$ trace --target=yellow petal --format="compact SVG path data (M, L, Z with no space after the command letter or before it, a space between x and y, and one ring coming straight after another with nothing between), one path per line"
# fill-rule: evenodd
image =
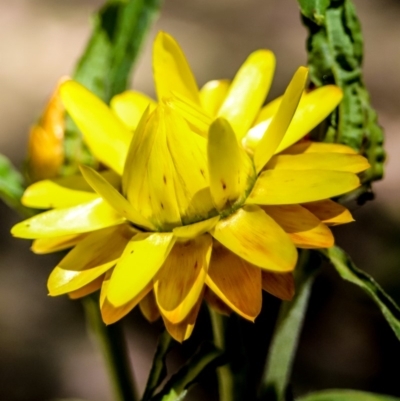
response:
M153 49L153 72L158 99L160 100L164 97L169 97L172 91L180 94L198 104L200 103L197 85L191 69L181 48L172 36L164 32L160 32L155 39Z
M284 137L293 117L298 105L306 84L308 73L308 69L304 67L300 67L294 75L283 96L282 101L277 111L268 127L262 137L255 150L254 157L254 161L257 172L261 171L265 165L269 160L276 150Z
M245 206L227 218L219 221L214 229L210 233L222 244L227 248L240 257L253 264L263 269L272 271L283 272L293 271L297 258L297 251L289 237L279 225L260 208L255 206Z
M108 301L115 307L119 307L129 302L139 294L150 283L161 267L166 259L174 243L174 238L172 233L140 233L134 236L126 247L121 258L117 264L112 275L107 294Z
M130 130L134 131L137 127L142 116L149 105L151 111L156 107L156 102L146 95L136 91L129 90L115 96L111 99L110 106L111 108L118 117Z
M261 272L259 268L251 265L247 262L234 254L224 247L214 244L209 270L206 279L206 284L220 299L234 311L246 319L254 321L260 312L262 304L261 279Z
M60 92L62 100L66 109L83 134L86 143L96 158L122 176L122 174L126 156L132 135L128 128L116 117L106 104L84 87L78 83L73 81L68 81L61 85Z
M109 269L104 275L100 293L99 301L100 307L101 309L106 300L108 289L111 277L114 270L114 266L113 268Z
M227 95L217 115L223 117L229 121L232 126L235 133L239 139L243 138L255 119L265 99L270 87L275 67L275 58L272 52L265 50L259 50L252 53L243 64L237 73L230 87Z
M215 205L218 210L222 210L226 206L230 206L238 199L245 196L245 191L249 186L255 174L250 158L248 156L239 145L236 137L228 121L222 118L217 118L210 127L208 139L208 166L211 194Z
M124 223L125 219L100 198L93 201L78 205L74 207L62 209L56 209L45 212L23 221L14 226L11 231L12 235L16 237L30 239L58 237L88 232Z
M263 210L279 224L289 236L295 245L300 248L327 248L334 245L334 238L329 228L324 224L310 212L306 209L299 205L285 205L283 206L264 206Z
M343 206L331 200L327 199L325 200L303 204L302 206L308 210L324 223L332 226L336 225L349 223L354 221L354 220L350 212Z
M197 302L203 289L211 254L212 246L212 238L208 235L203 235L194 239L183 242L176 242L166 261L154 280L154 291L157 304L162 315L172 323L175 324L182 322L187 316Z
M208 287L206 287L205 290L204 295L204 299L209 305L213 309L220 314L228 316L230 316L232 312L232 310Z
M283 300L287 300L288 301L292 299L295 293L295 285L292 273L280 274L276 274L263 271L262 274L262 286L264 290L277 297Z
M128 201L110 184L97 172L89 167L85 166L80 166L81 171L84 178L95 191L118 213L136 225L150 230L154 229L154 226L136 211Z
M193 331L194 327L197 317L202 301L202 294L200 296L197 303L186 318L186 319L181 322L177 324L172 323L162 315L165 327L170 335L177 341L181 343L189 338Z
M282 151L280 154L293 154L293 155L305 153L305 154L312 153L340 153L354 155L358 153L348 146L340 144L332 143L326 143L307 141L302 141L295 144Z
M152 323L159 319L161 315L157 305L154 293L154 291L151 291L140 301L139 306L142 313L147 320Z
M230 84L230 80L214 80L206 83L200 90L200 99L203 109L209 116L214 117L217 113L226 97L229 89Z
M283 170L320 170L343 171L354 173L359 173L369 168L370 166L367 159L360 155L337 153L303 153L305 154L291 155L278 155L273 157L267 165L266 169Z
M33 241L31 248L32 251L37 254L46 254L63 250L73 247L87 236L90 234L86 233L84 234L80 234L51 238L44 238L38 239Z
M102 275L83 287L77 290L68 293L69 298L73 300L76 299L82 298L97 291L101 288L104 277L104 275Z
M197 237L211 230L216 225L220 218L219 215L215 217L192 224L184 226L177 227L173 229L173 233L175 237L183 239L192 239Z
M51 273L48 280L48 288L50 296L56 296L80 289L88 284L114 266L118 259L120 258L124 248L134 233L127 225L117 226L98 231L89 235L79 243L61 260L57 266Z
M347 172L333 171L308 170L304 171L282 170L266 170L259 176L253 189L246 201L247 204L278 205L303 203L326 199L343 194L360 186L359 178L355 174Z

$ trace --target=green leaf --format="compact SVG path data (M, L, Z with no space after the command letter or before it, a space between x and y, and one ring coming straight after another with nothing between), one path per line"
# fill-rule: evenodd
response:
M363 43L360 25L352 0L327 0L323 1L309 0L298 0L303 17L303 22L309 30L309 36L307 41L308 63L310 70L310 77L312 84L318 87L327 84L335 84L341 87L344 93L344 98L338 109L333 113L325 126L318 132L313 133L314 138L328 142L342 143L351 147L367 157L372 167L362 175L363 188L352 194L352 198L368 191L371 182L382 178L385 155L383 148L383 132L377 121L377 115L370 103L370 96L364 84L362 73Z
M82 84L107 103L115 95L127 89L132 69L136 62L145 38L153 21L157 17L160 6L162 0L109 0L105 6L101 8L93 18L93 31L83 55L77 65L73 78ZM77 171L79 163L94 166L96 162L82 142L81 134L72 120L68 117L66 126L65 141L65 163L64 174L68 175Z
M302 327L314 277L320 266L320 259L316 254L306 250L302 250L298 264L295 270L296 289L296 293L293 299L289 302L283 302L281 308L272 341L270 347L265 371L263 377L263 381L260 393L259 400L277 401L281 401L285 400L285 396L297 347L300 334Z
M34 214L33 210L25 207L21 204L21 198L24 191L24 180L21 174L20 174L6 157L0 154L0 198L9 206L17 211L21 214L28 217Z
M180 370L174 375L170 379L159 393L151 399L153 401L180 400L186 395L185 391L196 382L201 374L207 370L214 370L216 366L218 366L224 363L223 358L223 353L210 343L204 343L200 348ZM178 398L173 398L175 396Z
M142 399L142 401L146 401L151 398L158 386L160 385L167 375L166 357L173 345L173 342L171 337L166 330L160 335L157 348L154 358L149 376Z
M385 395L363 392L359 391L349 390L334 389L332 390L326 390L317 392L298 398L297 401L400 401L400 399L393 397Z
M377 284L373 278L366 273L356 267L348 255L341 249L337 246L319 252L325 255L336 269L342 278L358 286L368 294L377 305L399 340L400 340L400 309L388 294Z

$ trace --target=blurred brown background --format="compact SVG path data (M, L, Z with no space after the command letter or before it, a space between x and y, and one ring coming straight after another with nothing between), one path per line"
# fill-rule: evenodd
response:
M53 256L35 256L29 252L29 242L10 238L8 231L19 217L0 204L1 223L0 268L0 401L28 401L76 398L94 401L111 401L112 397L102 362L92 340L88 338L80 303L63 298L48 298L46 294L46 278L58 258ZM151 40L160 28L173 34L184 48L200 85L210 78L230 78L252 50L264 47L272 49L276 54L278 63L271 98L282 92L296 68L306 62L305 44L306 32L300 22L296 0L166 0L161 17L152 31L134 77L133 87L153 95L151 72ZM91 13L102 4L102 0L0 0L0 151L10 157L17 166L24 160L28 128L40 112L58 78L71 72L74 64L83 49L90 31L89 20ZM336 230L337 242L350 252L357 264L372 275L396 301L400 302L400 91L400 2L396 0L355 0L365 37L365 79L386 134L388 160L385 180L375 184L376 200L353 212L357 222ZM331 387L350 387L400 396L400 345L375 306L360 290L340 280L332 269L327 268L316 281L293 373L294 393L298 395L310 390ZM144 384L156 342L159 326L149 326L135 310L125 321L136 376L141 389ZM213 378L188 396L188 400L216 399ZM268 298L265 305L275 315L278 303ZM249 340L255 333L253 325L245 323L244 327ZM265 333L267 343L270 331L268 327L256 333ZM174 366L183 355L176 352Z

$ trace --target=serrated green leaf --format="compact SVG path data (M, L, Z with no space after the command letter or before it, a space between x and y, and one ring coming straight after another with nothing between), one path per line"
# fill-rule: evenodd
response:
M343 250L336 246L325 250L321 250L320 252L327 257L342 278L358 286L366 292L377 305L397 337L400 341L400 308L385 292L373 278L366 273L356 267L348 255Z
M299 4L303 15L315 21L319 24L322 24L324 20L325 12L330 3L330 0L299 0Z
M350 390L334 389L332 390L326 390L313 393L307 395L299 398L298 397L297 401L400 401L400 399L386 395Z
M157 349L155 355L153 359L151 370L149 376L142 399L142 401L146 401L151 398L157 388L162 382L165 378L167 374L166 357L172 346L173 342L171 337L166 330L160 336L158 343Z

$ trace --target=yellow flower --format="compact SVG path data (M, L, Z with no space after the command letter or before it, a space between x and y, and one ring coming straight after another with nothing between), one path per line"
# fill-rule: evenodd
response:
M346 146L299 141L337 106L342 96L340 89L331 85L305 94L307 69L302 67L297 71L283 96L262 107L271 82L275 63L273 53L261 49L250 55L232 81L211 81L199 90L183 53L173 38L162 32L155 39L153 61L154 75L159 103L133 91L116 96L111 103L112 110L78 83L71 81L62 84L61 94L65 107L83 133L86 142L97 159L110 169L99 173L85 166L81 168L83 176L43 181L29 187L22 198L25 205L43 209L54 208L16 225L11 231L17 237L34 239L33 252L44 253L74 247L51 273L48 283L50 295L69 294L73 299L101 289L100 305L104 321L109 324L118 320L138 304L147 318L154 321L160 313L170 334L180 342L190 336L203 298L221 312L232 310L252 322L261 311L261 288L283 299L290 299L294 291L292 273L297 261L297 248L323 248L333 246L334 239L328 226L353 221L350 213L342 206L328 199L358 188L359 180L356 174L368 168L368 161Z

